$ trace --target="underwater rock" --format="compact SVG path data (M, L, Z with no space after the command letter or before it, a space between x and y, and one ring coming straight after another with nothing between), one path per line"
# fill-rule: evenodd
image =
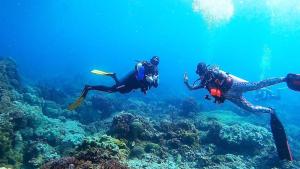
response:
M21 110L11 110L13 111L9 112L9 118L11 123L14 124L14 129L15 131L20 130L27 127L29 123L28 118L26 118L26 113Z
M181 146L186 145L191 147L196 146L196 147L200 145L200 134L199 130L197 130L193 123L192 123L188 121L181 121L176 123L172 123L167 121L163 121L160 125L160 130L162 133L160 140L166 140L169 148L176 149L180 148Z
M93 109L101 111L101 117L102 119L110 117L114 112L119 111L120 111L122 106L120 106L122 105L117 103L117 100L99 95L97 95L92 97L91 101Z
M0 88L3 89L20 89L21 87L20 77L17 70L17 66L15 62L11 59L10 58L6 58L0 57Z
M12 107L13 95L13 91L15 90L19 90L21 89L21 85L20 78L18 73L16 64L12 59L8 58L4 58L0 57L0 114L10 110L11 105Z
M198 127L203 131L207 131L206 135L201 139L203 143L213 143L217 145L221 144L220 143L219 135L221 130L223 126L223 124L215 120L211 120L213 121L205 122L198 123Z
M107 169L128 169L128 167L120 163L121 158L127 158L128 154L128 149L125 143L117 139L115 139L109 136L99 136L95 136L86 138L82 144L77 147L74 153L74 157L67 157L60 159L51 161L44 165L41 169L56 169L65 168L88 169L92 168ZM126 155L122 153L127 153Z
M31 93L24 93L23 96L23 100L29 104L35 106L42 106L43 104L43 100L38 97L35 95Z
M233 169L245 169L254 168L248 163L250 162L245 161L242 156L238 156L230 154L225 154L227 155L219 155L208 157L202 158L198 163L198 168L209 169L223 168Z
M129 154L129 150L125 143L120 140L111 137L106 135L100 136L95 135L97 136L89 137L88 137L84 140L82 144L77 147L74 154L79 159L91 161L97 163L98 161L105 160L120 160L125 159L127 158Z
M145 146L145 152L148 153L157 154L157 152L161 153L161 149L160 145L153 143L147 143Z
M22 154L16 148L15 150L15 145L14 128L13 124L9 121L9 116L6 114L0 114L0 166L4 166L9 165L13 167L11 168L19 168L21 164L22 160Z
M130 153L130 157L133 158L142 158L145 153L145 151L143 147L139 146L135 146L135 148L134 146Z
M151 109L151 104L147 104L141 99L134 98L130 98L130 99L127 100L129 101L124 102L123 106L123 110L125 110L130 113L133 114L137 114L141 115L141 116L152 112Z
M61 122L60 120L54 119L44 118L44 122L41 123L34 131L34 136L35 138L44 140L48 143L53 146L59 146L65 149L73 147L77 145L81 144L85 137L85 132L79 123L75 121L71 121Z
M51 160L60 158L60 156L53 147L45 143L38 142L34 141L36 142L31 142L27 147L27 148L25 156L25 161L27 161L27 166L31 166L33 168L38 168L47 162Z
M59 105L58 105L53 101L45 101L44 105L43 106L43 114L44 114L49 117L56 118L57 118L62 115L64 115L63 112L63 110L61 109Z
M221 150L228 153L240 153L246 155L254 155L261 152L263 149L272 152L274 151L274 145L272 135L266 128L258 126L243 122L241 123L235 123L225 124L220 122L215 119L207 119L197 123L197 127L204 133L201 138L201 141L205 144L209 144L213 143L219 147L222 147ZM247 149L247 151L244 150Z
M152 140L157 140L157 133L158 133L149 122L145 119L139 116L136 116L128 113L124 113L114 117L109 133L108 131L108 133L113 136L120 139L126 139L130 141L141 140L147 141Z
M0 88L0 114L4 113L8 111L12 105L11 94L9 91L5 90L4 90Z
M9 152L12 148L12 138L13 128L12 124L11 124L7 121L3 115L1 115L0 120L0 159L6 158Z
M130 126L133 121L135 118L135 116L131 114L124 114L126 113L119 115L115 117L114 117L111 128L110 129L109 133L117 138L123 138L128 139L132 136L130 136L131 131L131 127Z
M166 159L162 159L158 156L154 156L150 154L145 154L143 158L139 159L140 158L134 158L127 161L129 162L127 162L130 168L135 169L192 169L186 165L184 165L180 162L176 161L173 157L170 157Z
M105 160L100 161L97 163L93 163L90 161L86 161L78 159L74 157L67 157L57 160L50 161L50 162L41 167L41 169L95 169L129 169L129 168L117 161L113 160L109 160L105 161Z
M270 148L274 147L273 143L272 134L266 129L262 127L256 126L255 126L251 124L243 123L245 124L236 124L229 126L224 126L220 131L219 135L221 143L224 147L224 149L228 152L244 152L245 154L256 153L260 153L257 151L259 151L264 148ZM247 149L246 153L245 149Z
M13 95L14 95L13 92L15 90L19 90L21 89L21 85L20 78L18 74L16 63L11 59L9 58L1 58L0 56L0 114L10 110L11 105L12 107Z
M40 84L37 86L39 90L39 96L45 100L53 101L54 102L59 104L63 104L65 103L67 98L67 94L62 90L61 90L56 87L49 86L51 85L49 84Z
M97 95L90 98L90 97L86 99L82 106L77 109L78 115L78 120L82 123L87 125L101 120L104 120L110 117L115 113L122 110L122 103L114 96L107 96Z
M190 117L194 115L201 110L201 108L196 99L190 98L183 100L181 104L181 110L179 115L186 117Z

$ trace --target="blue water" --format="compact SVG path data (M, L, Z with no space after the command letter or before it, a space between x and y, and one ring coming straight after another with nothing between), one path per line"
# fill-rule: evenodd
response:
M162 62L159 66L160 76L160 85L159 89L151 91L157 95L180 96L187 96L191 94L185 87L182 82L184 72L189 73L191 81L197 78L195 74L196 65L199 61L219 66L225 71L250 81L257 81L263 78L285 76L288 72L300 73L300 1L296 0L153 0L112 0L108 1L100 0L0 0L0 56L12 57L18 64L20 73L25 81L36 81L55 78L64 79L82 75L88 78L81 83L93 82L94 83L111 83L112 81L89 74L90 70L95 69L117 72L119 76L123 76L134 68L136 60L147 60L155 55L160 56ZM300 94L289 90L284 90L280 103L276 107L281 110L291 105L297 108L300 98ZM300 119L298 110L290 108L284 118L284 125L291 123L298 125L291 119ZM286 86L280 85L273 89Z

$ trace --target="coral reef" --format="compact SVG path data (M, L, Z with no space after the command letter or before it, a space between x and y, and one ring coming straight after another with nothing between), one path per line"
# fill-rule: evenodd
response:
M0 58L0 113L4 113L8 111L12 104L13 98L13 90L19 90L21 89L21 85L20 78L18 74L17 67L15 63L12 59L8 58Z
M54 160L49 162L40 168L43 169L60 169L64 168L73 169L89 169L93 168L102 169L129 169L129 168L121 164L117 161L113 160L104 161L100 161L96 164L91 163L93 162L88 161L80 160L74 157L66 157L58 160Z
M15 62L12 59L8 58L0 58L0 87L3 89L19 89L21 88L20 77L17 70L17 66Z
M35 141L30 143L29 142L28 148L26 151L25 157L25 161L27 161L27 166L29 166L32 168L38 168L46 162L51 160L60 158L60 156L55 149L51 146L45 143Z
M111 117L114 114L121 111L122 109L122 98L118 99L114 97L104 96L100 94L93 96L86 99L83 105L85 105L80 107L79 107L77 111L78 115L77 115L80 122L84 124L88 124L96 122L100 120L104 120Z
M144 140L142 141L153 140L157 140L157 134L156 136L157 131L154 128L150 123L149 121L139 116L136 116L129 113L123 113L113 118L112 125L109 132L107 133L117 138L124 139L131 141Z
M223 111L219 110L206 112L203 107L198 104L196 100L190 98L186 99L178 98L156 100L137 96L106 95L101 94L87 98L81 107L75 111L65 110L71 99L78 96L73 83L61 85L57 88L51 87L46 83L42 85L25 85L21 83L15 63L10 59L0 59L0 168L11 168L32 169L36 168L49 169L59 169L63 168L78 169L90 168L111 169L125 169L129 168L136 169L144 168L149 169L163 168L176 169L180 168L189 169L202 168L206 169L217 168L235 168L239 169L250 168L300 168L299 160L299 151L294 151L296 155L296 161L292 163L279 162L271 133L266 123L267 117L241 116L231 111ZM287 129L289 133L292 149L296 150L300 147L299 142L299 133L300 129L295 122L293 125L288 125Z
M177 123L172 123L165 121L163 121L160 125L160 131L162 131L163 132L162 137L162 139L167 141L168 147L173 148L178 148L185 145L190 146L199 146L200 142L199 140L200 138L200 133L198 129L197 130L193 123L191 123L188 121L181 121Z
M194 115L201 110L201 107L200 106L195 99L191 98L186 98L188 99L183 100L181 104L181 109L180 114L181 116L190 117Z
M248 149L247 154L254 153L260 151L265 148L269 147L271 152L273 145L272 135L267 129L249 124L245 123L243 124L237 124L229 126L225 126L220 130L219 137L221 144L225 147L227 148L223 149L228 152L244 152L245 149Z
M41 83L37 85L39 92L39 97L43 98L45 100L51 101L55 102L59 104L63 104L65 103L67 98L67 94L62 90L51 86L48 84L41 84Z
M122 141L118 139L113 138L107 135L99 136L95 136L86 138L81 145L78 146L75 151L75 155L77 158L95 162L103 160L120 160L125 159L127 158L129 154L129 150L126 144Z
M125 165L120 163L121 159L126 159L129 153L129 151L125 143L120 140L112 138L112 137L104 135L105 136L99 136L95 136L86 138L81 145L78 146L74 152L74 157L69 157L51 161L43 166L43 169L66 168L98 168L109 169L107 168L116 169L128 169Z

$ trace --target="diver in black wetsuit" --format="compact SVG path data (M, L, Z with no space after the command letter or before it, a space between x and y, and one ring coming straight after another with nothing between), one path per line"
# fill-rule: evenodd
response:
M249 102L243 97L243 93L258 90L263 88L281 83L286 82L290 88L294 90L299 91L300 87L300 76L295 74L290 74L286 77L276 78L269 79L254 83L241 79L223 71L218 68L209 66L204 63L199 63L196 72L200 77L192 86L188 82L188 77L186 73L184 76L184 82L190 90L195 90L205 88L209 91L210 95L215 98L215 103L224 103L225 100L228 100L235 104L241 108L247 111L255 113L266 113L271 114L271 125L272 131L279 156L282 159L291 160L293 159L289 148L288 142L283 125L282 124L277 117L274 109L260 106L255 106ZM201 84L195 85L199 80ZM207 94L206 99L211 99Z
M158 88L159 78L158 66L160 61L158 56L154 56L150 61L151 62L144 61L138 62L135 67L135 70L129 73L126 77L121 80L117 79L116 73L110 73L102 72L103 74L102 75L108 76L113 78L114 79L116 84L112 86L102 86L104 85L94 86L86 85L84 88L80 97L77 101L69 106L69 109L72 110L76 109L81 103L87 95L89 91L94 90L111 93L118 92L123 94L131 92L132 90L139 89L144 93L146 94L148 90L152 87Z

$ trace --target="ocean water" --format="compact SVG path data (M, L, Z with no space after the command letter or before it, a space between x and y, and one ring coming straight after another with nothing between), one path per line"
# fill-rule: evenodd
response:
M162 97L171 98L182 98L195 97L200 104L209 109L218 110L235 107L229 103L225 106L212 104L204 100L205 91L193 92L188 91L183 83L183 73L188 72L191 82L197 79L195 72L196 67L199 62L205 62L212 65L216 65L225 71L249 81L257 81L272 77L282 77L289 73L300 73L300 1L296 0L153 0L113 0L109 1L97 0L0 0L0 56L13 58L17 64L23 82L32 85L39 83L46 82L57 88L67 84L69 80L79 76L81 86L76 86L79 91L68 101L76 99L83 84L97 84L101 83L108 84L113 83L109 79L93 75L89 72L93 69L97 69L115 72L121 77L125 75L134 68L137 60L147 60L156 55L160 57L161 62L159 66L160 80L160 87L150 91L145 102L157 101ZM293 148L300 149L300 134L294 131L300 131L300 126L297 119L300 119L299 110L300 93L287 89L285 84L270 87L275 91L281 87L281 99L268 101L260 104L273 107L281 111L280 115L289 132L293 132ZM300 151L295 149L297 160L300 160ZM251 93L247 96L251 99L255 96ZM145 97L137 92L138 97ZM66 108L67 103L61 104ZM125 96L131 98L130 94Z

